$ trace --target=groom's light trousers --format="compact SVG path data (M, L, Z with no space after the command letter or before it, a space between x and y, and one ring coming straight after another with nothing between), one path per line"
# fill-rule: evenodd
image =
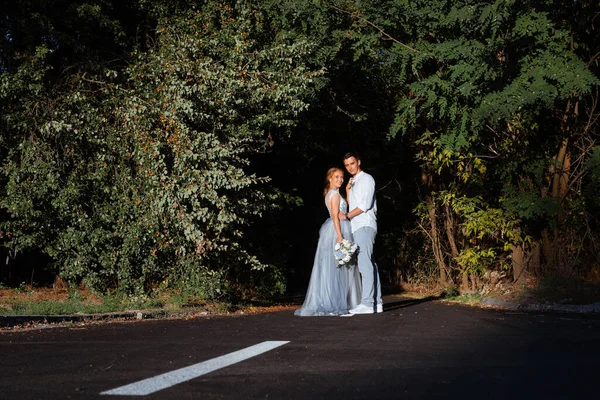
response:
M381 285L377 266L373 259L373 248L375 240L376 231L369 227L362 227L353 233L354 242L359 246L358 255L358 268L361 275L362 287L362 296L361 303L370 307L374 307L378 304L382 304L381 293Z

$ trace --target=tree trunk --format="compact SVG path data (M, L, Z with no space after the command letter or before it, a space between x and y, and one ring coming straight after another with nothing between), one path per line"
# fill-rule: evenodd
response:
M560 226L563 219L563 215L561 203L563 197L566 195L568 188L571 159L568 149L570 133L570 129L568 123L571 112L571 98L567 103L565 111L563 115L561 128L564 139L556 156L555 163L550 169L552 176L551 193L552 199L558 203L559 209L556 218L556 225L551 235L547 228L542 233L542 245L546 263L552 266L556 265L556 258ZM578 102L575 106L574 116L578 114Z
M462 274L461 291L462 292L467 292L469 289L469 277L467 272L463 272Z
M517 284L524 284L526 279L526 273L524 251L522 246L514 246L512 252L513 281Z
M540 243L536 243L533 248L532 251L531 257L528 266L528 270L532 273L537 276L539 276L541 272L540 267L541 250L541 246Z
M473 292L477 292L480 286L479 277L476 275L478 274L470 273L471 289Z
M429 208L430 225L431 227L430 233L430 237L432 241L432 245L435 259L439 269L440 277L440 283L444 285L447 281L446 266L443 257L443 253L441 249L437 224L437 218L435 204L431 196L428 196L427 200Z
M454 258L458 256L459 252L455 241L454 234L454 223L450 209L450 207L446 205L445 207L445 215L446 213L445 224L447 237L451 248L452 257Z
M560 200L566 196L569 184L570 169L571 163L571 154L569 151L565 156L563 164L562 174L561 175L559 185L559 192Z
M555 164L553 172L552 190L551 194L554 199L558 199L560 195L561 181L563 177L564 171L564 166L565 160L567 153L568 143L568 139L564 139L559 150L559 152L555 160Z

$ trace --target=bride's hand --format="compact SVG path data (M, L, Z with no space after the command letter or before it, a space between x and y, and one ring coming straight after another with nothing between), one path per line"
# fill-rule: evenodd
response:
M347 185L346 186L346 192L348 193L351 189L353 185L353 183L354 177L350 178Z
M343 241L343 237L338 237L336 243L341 243Z
M340 212L338 215L340 220L347 220L348 218L347 219L347 214L343 213Z

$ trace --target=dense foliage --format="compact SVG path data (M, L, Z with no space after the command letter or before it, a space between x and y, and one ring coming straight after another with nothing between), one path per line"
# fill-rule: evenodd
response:
M2 80L4 108L11 111L2 115L7 127L4 137L10 139L3 167L4 191L2 205L11 217L2 225L12 248L21 251L38 248L53 257L61 275L71 281L83 280L90 286L101 289L115 284L125 291L144 293L154 288L172 285L193 289L203 296L213 296L226 290L240 266L278 276L278 267L264 264L248 252L242 228L275 204L277 193L264 185L269 180L247 172L248 156L268 145L268 133L293 125L295 116L308 106L303 100L310 92L311 80L321 73L303 66L303 58L312 50L306 41L291 42L275 35L261 11L238 2L236 8L210 1L202 9L185 11L175 17L159 19L153 44L147 49L134 48L123 69L112 69L109 65L94 75L84 71L69 75L66 81L47 86L49 49L41 45L34 56L27 57L14 73L3 73ZM283 290L281 279L270 279L264 290Z
M8 255L39 252L51 257L56 273L73 282L83 281L101 291L114 286L128 293L146 293L168 287L188 288L207 298L222 293L272 293L284 291L285 276L303 283L314 249L311 241L325 212L319 195L322 176L349 149L363 152L364 166L377 179L381 218L377 253L386 282L434 280L476 289L502 276L521 283L526 276L559 273L573 277L598 277L600 154L598 147L598 29L593 20L600 11L595 1L431 0L314 1L310 0L165 2L160 0L126 1L117 5L101 0L58 2L67 10L63 15L39 1L31 0L7 7L0 22L0 134L0 243ZM299 194L306 206L292 210Z
M595 150L595 103L597 99L597 53L577 54L575 47L592 45L589 34L594 28L591 20L597 11L592 1L553 5L571 10L556 16L550 3L541 8L537 2L498 1L416 1L412 2L389 2L385 16L375 10L355 11L367 20L384 29L393 43L378 53L382 63L391 71L401 92L390 132L392 139L401 134L407 136L421 166L423 198L416 211L420 226L430 243L430 250L443 282L461 280L465 287L479 288L479 278L509 270L514 280L521 281L531 273L560 269L576 274L597 271L596 245L597 233L589 230L589 223L598 216L583 212L583 205L596 199L583 197L579 188L588 168L585 164ZM575 28L561 19L576 12L587 15L586 42L576 44ZM588 238L587 244L576 242Z

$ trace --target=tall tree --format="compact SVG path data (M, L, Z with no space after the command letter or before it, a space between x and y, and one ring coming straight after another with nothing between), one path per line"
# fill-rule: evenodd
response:
M418 2L390 4L392 19L397 21L392 34L396 41L386 54L404 84L404 96L399 99L395 121L390 130L392 138L400 133L414 137L415 148L422 165L425 185L431 190L423 215L442 278L448 265L454 266L466 286L468 273L472 277L498 266L510 248L514 279L519 280L540 231L535 226L552 225L553 216L561 207L566 188L560 189L562 175L567 161L564 146L574 134L569 127L578 99L588 95L598 80L583 61L572 51L569 32L552 23L552 16L528 2L504 1ZM544 196L545 172L554 171L550 189L552 196ZM445 229L438 229L438 218L444 221Z

